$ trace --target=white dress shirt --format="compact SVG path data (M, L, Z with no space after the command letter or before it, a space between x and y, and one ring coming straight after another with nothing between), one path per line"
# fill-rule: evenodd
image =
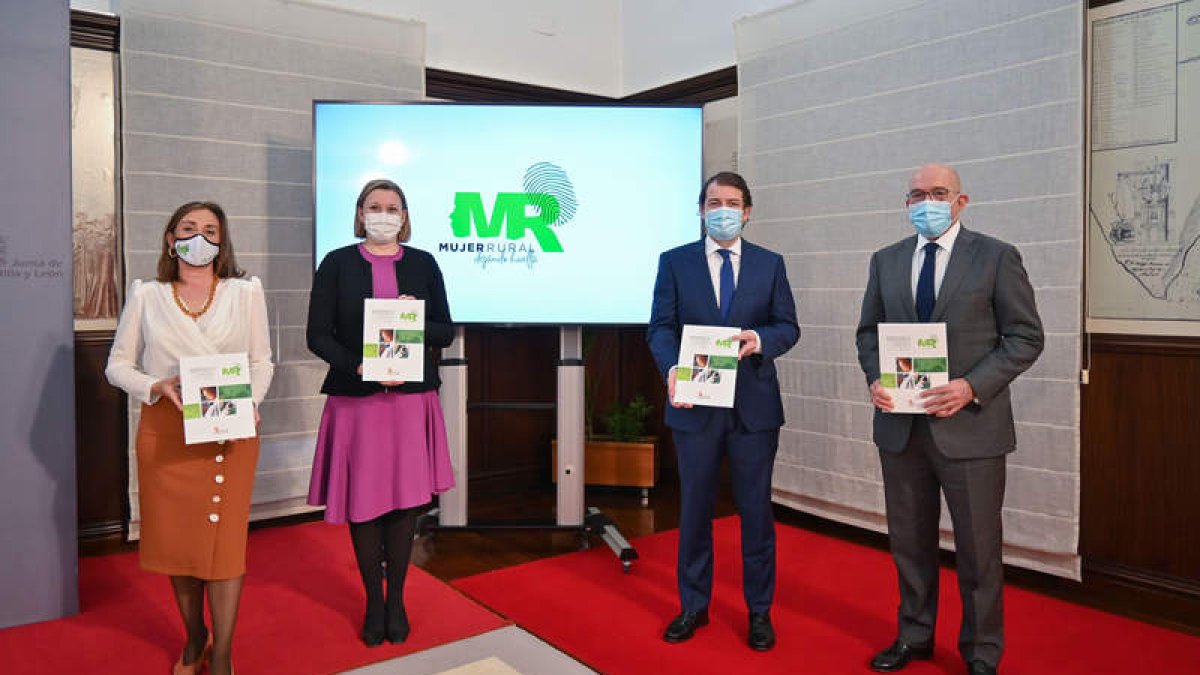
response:
M711 278L713 289L718 306L720 309L720 270L723 263L723 258L719 253L721 246L709 236L705 236L705 254ZM742 245L742 239L740 235L728 249L731 253L730 258L733 274L735 289L739 276Z
M720 270L723 263L723 258L718 252L722 247L710 236L705 235L705 254L711 278L714 295L719 309L720 307ZM732 245L728 249L731 253L730 258L733 274L735 289L740 275L740 264L743 238L739 235ZM753 353L761 353L762 349L761 341L756 331L751 330L755 337L756 346Z
M934 283L935 300L939 295L941 286L955 241L961 228L960 222L956 220L952 226L935 241L939 248L936 250ZM911 289L915 300L920 271L924 261L925 252L924 246L931 241L922 235L918 234L916 247L914 253L911 272Z
M257 404L262 402L271 383L273 368L264 292L259 278L223 279L218 283L211 306L195 321L177 306L169 283L135 280L128 293L115 336L105 373L109 382L125 391L133 400L153 405L160 398L149 391L155 382L179 375L179 358L186 356L247 352L249 360L253 401Z

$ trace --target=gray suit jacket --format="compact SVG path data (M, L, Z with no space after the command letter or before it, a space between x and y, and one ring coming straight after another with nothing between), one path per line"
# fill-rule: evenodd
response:
M1002 455L1015 449L1015 435L1008 384L1033 364L1043 349L1044 336L1032 288L1016 247L999 240L962 228L955 242L930 321L946 323L949 352L949 378L965 378L973 387L977 400L949 418L929 418L934 441L945 455L952 458L976 458ZM917 322L911 278L916 239L914 235L874 253L871 259L868 284L865 291L856 338L859 360L869 385L880 377L877 324L885 322ZM874 441L883 451L900 452L906 447L914 415L874 411Z

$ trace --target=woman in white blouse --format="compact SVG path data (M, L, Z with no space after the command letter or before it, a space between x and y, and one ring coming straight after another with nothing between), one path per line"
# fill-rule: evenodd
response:
M273 375L264 292L258 278L242 279L244 272L237 266L224 210L212 202L191 202L179 207L169 219L163 236L156 281L132 282L106 369L107 379L142 405L136 440L141 527L140 560L143 569L169 575L188 640L174 669L174 675L194 675L211 662L211 673L223 675L231 672L231 644L244 575L250 500L259 447L258 438L185 446L179 386L179 358L187 356L239 352L248 353L255 408L265 397ZM204 597L206 588L213 622L211 636L204 620Z

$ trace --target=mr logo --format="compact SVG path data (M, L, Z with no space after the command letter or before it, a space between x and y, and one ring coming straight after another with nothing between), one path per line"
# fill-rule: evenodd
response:
M450 216L452 231L455 237L462 238L470 236L473 222L478 238L498 238L503 230L508 240L522 240L527 232L531 232L544 252L563 252L563 247L552 227L561 227L574 219L578 205L573 184L563 168L550 162L537 162L526 169L523 182L524 192L501 192L497 194L490 219L487 215L480 192L456 192L454 209Z
M917 343L917 348L924 348L937 349L937 338L918 338Z
M235 366L226 367L222 368L222 375L236 376L240 376L240 366L234 365Z
M562 252L563 248L556 235L549 227L558 220L560 211L558 200L552 195L540 193L521 193L503 192L497 194L491 217L487 216L480 192L458 192L455 196L455 207L450 217L452 232L458 238L470 236L473 221L478 238L497 238L504 229L508 240L519 240L524 238L527 231L532 232L543 252Z

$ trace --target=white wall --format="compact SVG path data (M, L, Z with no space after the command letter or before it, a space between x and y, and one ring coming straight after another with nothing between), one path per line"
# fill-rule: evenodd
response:
M736 63L734 24L738 19L788 4L790 0L621 0L621 20L620 35L623 45L621 56L622 91L626 94L632 94L731 66Z
M426 62L429 67L575 91L621 97L736 64L733 24L740 18L788 4L788 0L503 0L300 0L283 0L284 4L325 6L424 22L427 28ZM73 9L120 14L120 0L71 0Z
M76 10L104 13L114 13L113 5L115 0L71 0L70 5L71 9Z
M611 96L621 96L619 65L620 52L619 25L620 5L614 0L454 0L316 0L323 4L423 21L427 27L426 63L429 67L575 91Z
M429 67L520 82L529 84L616 97L622 95L620 61L620 0L453 0L282 0L283 6L321 6L423 22L427 29L426 63ZM72 0L71 8L120 14L121 0ZM731 38L728 62L733 60Z
M704 128L703 135L704 143L703 176L711 176L721 171L738 171L738 144L739 104L737 96L707 103L703 106Z

